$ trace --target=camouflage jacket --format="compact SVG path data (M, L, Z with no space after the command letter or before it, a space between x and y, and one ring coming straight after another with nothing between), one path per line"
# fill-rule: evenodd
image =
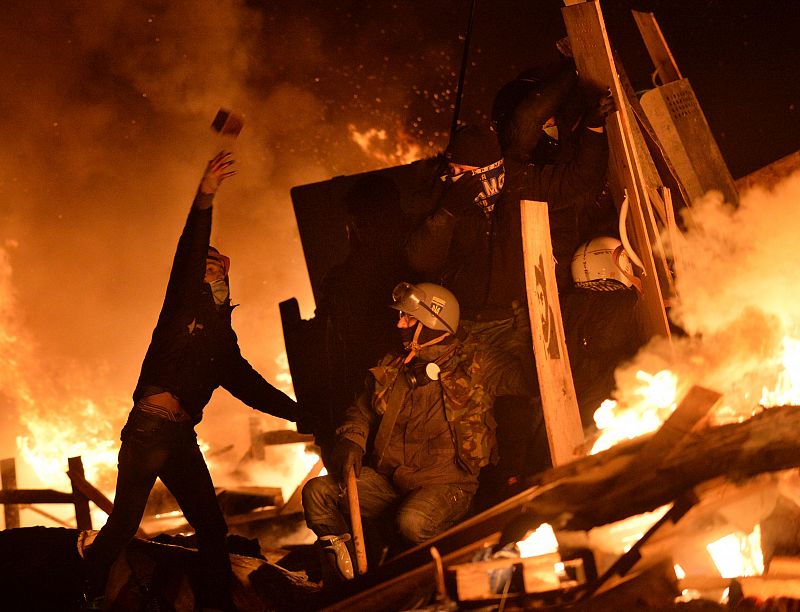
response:
M535 384L534 367L532 361L526 363L517 355L478 343L468 336L464 341L457 340L453 352L440 363L440 382L431 384L440 384L445 412L461 467L471 474L477 474L484 465L497 462L496 425L492 411L495 398L501 395L530 395ZM382 417L395 402L405 403L410 394L410 388L406 380L402 354L390 353L385 355L376 367L371 368L366 389L348 410L337 434L354 442L366 451Z

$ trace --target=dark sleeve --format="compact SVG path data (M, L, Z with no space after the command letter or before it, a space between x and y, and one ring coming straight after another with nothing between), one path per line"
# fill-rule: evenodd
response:
M494 396L527 396L534 395L537 390L537 379L533 360L523 360L509 353L492 349L477 357L481 364L484 387Z
M208 201L213 199L213 194L207 195L198 193L188 215L183 231L179 239L168 283L164 305L164 311L179 305L180 301L190 295L192 290L201 286L205 273L205 267L210 237L212 218L212 210L211 206L202 209L195 205L202 199Z
M573 206L584 199L590 201L597 197L604 187L608 163L608 149L606 135L584 128L578 142L575 156L568 162L556 164L530 165L521 170L514 182L519 192L519 199L546 201L552 210Z
M560 109L577 83L577 75L572 60L567 60L561 65L556 74L541 87L535 88L514 108L505 131L507 141L503 156L508 160L515 159L521 161L529 159L542 135L542 127L546 121Z
M436 276L440 274L447 258L454 232L456 220L453 215L443 209L439 209L426 218L421 225L411 232L405 243L405 253L408 264L416 272L430 276Z
M228 356L224 375L221 385L235 397L247 405L259 411L290 421L296 421L298 416L297 403L284 393L267 382L249 363L241 354L237 346Z
M366 452L367 443L371 431L378 419L378 414L372 409L372 402L374 379L370 377L363 392L358 396L353 404L347 409L343 421L336 431L338 437L350 440L358 445Z

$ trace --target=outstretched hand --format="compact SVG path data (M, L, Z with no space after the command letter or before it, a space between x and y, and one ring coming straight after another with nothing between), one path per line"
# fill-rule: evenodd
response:
M216 193L222 181L236 174L235 170L230 169L235 162L232 157L232 153L228 151L220 151L207 165L199 186L199 192L208 195Z

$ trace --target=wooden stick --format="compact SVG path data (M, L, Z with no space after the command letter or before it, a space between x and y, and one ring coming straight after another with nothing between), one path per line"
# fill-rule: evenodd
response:
M92 530L92 525L91 516L89 506L89 500L80 490L75 484L75 481L71 481L72 485L73 502L75 510L77 528L81 530ZM69 471L84 478L84 471L81 456L68 458Z
M347 482L347 492L352 528L352 535L356 554L357 570L361 576L367 572L367 561L361 517L360 506L358 495L357 482L354 468L352 465L348 471Z
M8 458L0 461L0 478L3 491L13 491L17 489L15 462L15 458ZM4 507L5 529L17 528L20 527L19 512L17 505L5 502Z

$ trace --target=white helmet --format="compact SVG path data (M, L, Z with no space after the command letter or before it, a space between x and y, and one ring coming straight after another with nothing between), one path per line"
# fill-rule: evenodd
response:
M634 281L633 268L629 257L620 241L614 237L603 236L595 238L580 246L573 257L571 264L571 269L574 282L577 287L598 291L613 291L631 287Z

